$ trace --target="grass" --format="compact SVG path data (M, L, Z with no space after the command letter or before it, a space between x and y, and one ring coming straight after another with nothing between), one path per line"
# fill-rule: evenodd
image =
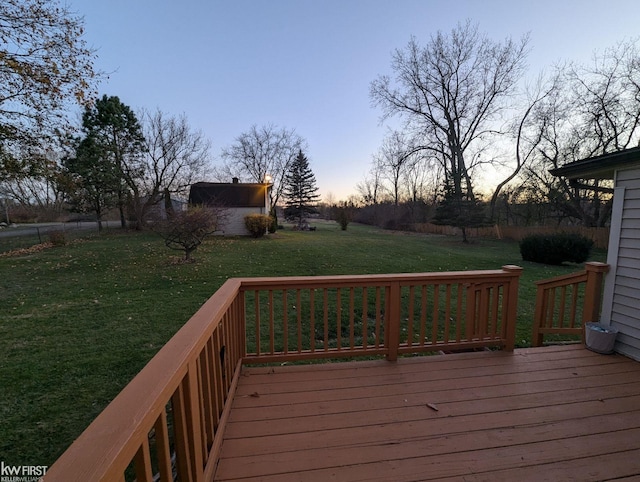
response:
M282 231L267 239L215 238L204 243L194 254L196 264L178 264L179 253L167 250L159 237L150 233L124 233L113 231L59 247L19 256L0 257L0 373L2 389L0 396L0 458L6 465L50 465L106 405L228 277L388 273L485 269L497 269L506 264L517 264L524 268L520 286L517 344L524 347L530 343L535 294L534 281L575 271L581 266L545 266L521 261L517 243L478 239L468 246L453 238L388 232L365 226L350 225L348 231L341 231L337 223L319 223L316 232ZM594 252L593 260L604 261L605 252Z

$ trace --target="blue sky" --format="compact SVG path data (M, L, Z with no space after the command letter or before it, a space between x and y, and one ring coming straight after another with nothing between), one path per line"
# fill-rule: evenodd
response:
M110 74L100 85L99 94L116 95L128 106L187 116L192 127L203 131L212 142L213 163L221 163L220 150L253 125L273 124L295 130L309 142L308 156L322 195L332 194L335 199L345 198L364 177L387 129L380 121L381 112L371 107L368 84L380 74L390 74L391 52L406 45L413 34L423 46L436 31L448 32L458 23L470 19L492 39L518 38L530 31L529 77L533 78L559 60L588 61L594 52L640 35L640 14L636 0L539 0L535 2L516 0L447 0L239 0L233 1L179 0L68 0L70 7L85 18L86 41L97 50L97 68Z

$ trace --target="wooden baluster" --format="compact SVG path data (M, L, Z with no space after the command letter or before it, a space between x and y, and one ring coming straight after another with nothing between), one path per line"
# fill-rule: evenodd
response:
M406 343L409 348L413 345L413 336L414 314L415 292L415 288L412 284L409 288L408 314L408 318L407 323L408 323L407 330L407 339Z
M459 282L457 293L457 304L456 311L457 309L456 318L456 343L461 343L463 320L463 299L464 295L463 284Z
M352 287L349 292L349 328L350 326L349 334L350 338L349 343L350 349L353 350L355 345L355 311L354 313L355 308L354 303L355 305L355 299L354 288Z
M323 314L324 336L324 352L328 351L329 347L329 316L328 309L329 311L328 304L328 289L325 287L323 295Z
M270 338L269 345L269 354L273 355L275 352L275 334L274 332L275 328L274 302L273 291L269 290L268 294L269 324L269 334Z
M260 321L260 314L259 291L255 289L254 294L254 305L255 327L255 352L257 356L261 356L261 344Z
M362 327L363 349L366 350L368 343L368 308L369 310L368 301L368 295L367 288L363 286L362 293Z
M434 284L433 287L433 299L432 322L432 339L431 341L434 345L438 343L438 335L439 313L439 294L440 288L438 284Z
M381 332L380 327L381 329L381 291L380 287L376 287L375 294L375 314L376 312L375 319L375 348L379 348L380 344Z
M161 413L154 426L155 430L156 449L160 478L161 481L169 481L173 480L172 471L171 454L168 430L168 423L166 409L161 411Z
M298 353L301 353L303 349L302 342L302 310L301 291L299 288L296 292L296 298L297 332L297 339Z
M388 296L385 299L388 310L385 310L385 317L386 321L385 328L385 342L387 350L387 360L392 361L397 360L400 336L401 304L401 291L399 282L394 282L387 289Z
M519 279L523 270L521 267L510 265L506 265L501 268L512 275L505 290L507 317L506 337L504 349L508 351L513 351L515 347L515 343L517 316L518 287L519 283Z
M421 302L420 325L420 345L421 347L425 345L426 338L427 312L427 303L428 299L427 294L428 293L427 286L423 284L421 290Z
M148 439L146 437L133 459L136 477L136 481L143 482L153 482L153 475L151 465L150 451Z
M288 338L288 308L287 289L283 289L282 294L282 303L283 321L282 319L283 327L283 353L286 354L288 353L288 347L289 343Z
M337 287L336 292L336 336L337 350L341 352L342 346L341 332L342 330L342 323L341 316L342 318L341 295L341 289Z
M315 289L311 288L310 291L310 346L311 352L315 352L315 346L316 342L315 333Z

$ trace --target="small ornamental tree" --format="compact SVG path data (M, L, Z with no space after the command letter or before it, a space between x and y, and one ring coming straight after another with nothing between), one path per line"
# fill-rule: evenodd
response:
M334 217L336 221L340 226L342 231L346 231L349 224L353 218L354 207L353 204L348 203L344 201L339 204L333 207Z
M308 215L316 211L315 206L320 198L316 184L315 177L303 152L301 149L289 168L285 176L284 183L284 196L286 201L285 214L286 218L294 220L298 228L302 228Z
M219 208L192 206L186 211L182 211L176 212L171 216L165 220L158 221L154 225L154 230L160 234L165 240L165 244L168 248L185 252L184 262L192 262L191 253L196 250L206 237L214 233L220 225L224 217L224 211Z

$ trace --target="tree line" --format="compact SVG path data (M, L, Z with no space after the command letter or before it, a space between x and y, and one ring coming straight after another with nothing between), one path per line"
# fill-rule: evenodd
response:
M370 171L356 186L358 195L339 204L349 212L349 218L394 225L431 221L465 228L498 221L523 224L574 223L598 227L607 222L611 207L611 185L606 181L568 182L550 175L548 171L572 161L636 146L640 143L640 58L636 40L627 40L594 55L590 64L567 63L556 65L533 83L525 84L529 37L496 42L478 30L478 26L466 21L447 33L437 32L423 45L414 37L391 55L391 75L381 75L370 83L369 93L373 106L382 112L382 121L394 123L372 159ZM308 179L303 211L318 203L317 190L307 159L308 144L294 129L272 125L253 126L222 150L221 163L211 169L210 142L182 116L144 111L137 114L116 96L96 96L102 73L94 70L95 53L82 41L83 19L55 0L8 0L0 5L0 33L5 41L0 54L0 196L5 211L9 203L52 213L51 218L69 208L82 212L93 212L99 221L106 210L117 209L121 222L139 225L160 204L171 210L171 198L184 197L191 182L209 177L225 183L235 176L245 182L272 183L271 206L285 203L301 212L301 200L293 201L294 189L286 183L299 156L305 157L307 174L297 173L297 180ZM81 126L70 121L70 107L79 103L83 110Z
M9 205L29 217L30 210L53 220L69 209L93 213L99 222L106 210L117 208L123 225L129 220L139 225L154 206L174 194L183 195L190 184L201 177L208 167L210 143L201 132L190 127L185 116L171 116L160 111L135 113L116 96L97 97L97 87L104 74L94 69L95 51L88 47L82 37L83 19L57 0L8 0L0 5L0 36L3 41L0 51L0 200L6 220L10 222ZM71 120L78 105L83 109L81 126Z
M9 0L0 4L0 35L4 41L0 51L0 201L5 220L10 221L9 206L24 219L56 220L70 210L81 213L91 213L100 225L105 213L117 210L121 225L132 224L140 227L159 207L170 212L174 198L186 199L190 184L214 176L211 166L210 142L202 132L191 127L186 117L170 115L161 111L136 113L116 96L97 96L97 88L104 75L93 66L96 54L83 40L83 19L58 1L32 0ZM310 170L303 152L307 142L292 130L269 125L261 127L254 126L221 152L224 162L217 170L219 181L228 182L235 176L251 182L272 182L271 204L275 206L285 196L292 210L298 214L306 212L308 205L317 198L315 180L308 177ZM82 118L80 126L71 120L76 105L82 107ZM286 178L293 175L299 176L297 185ZM297 165L297 172L289 171Z
M640 145L640 59L636 40L627 40L594 55L590 64L568 62L554 66L550 73L523 87L529 43L529 36L497 42L480 33L476 25L466 21L447 33L438 32L423 46L413 37L405 47L394 52L391 63L392 75L381 75L371 83L370 94L373 105L382 110L382 120L399 119L401 128L391 129L373 158L370 171L356 187L369 216L396 219L389 211L419 213L433 221L465 228L499 220L529 223L568 222L600 227L607 221L611 206L611 185L606 180L575 183L549 175L549 170L570 162Z

